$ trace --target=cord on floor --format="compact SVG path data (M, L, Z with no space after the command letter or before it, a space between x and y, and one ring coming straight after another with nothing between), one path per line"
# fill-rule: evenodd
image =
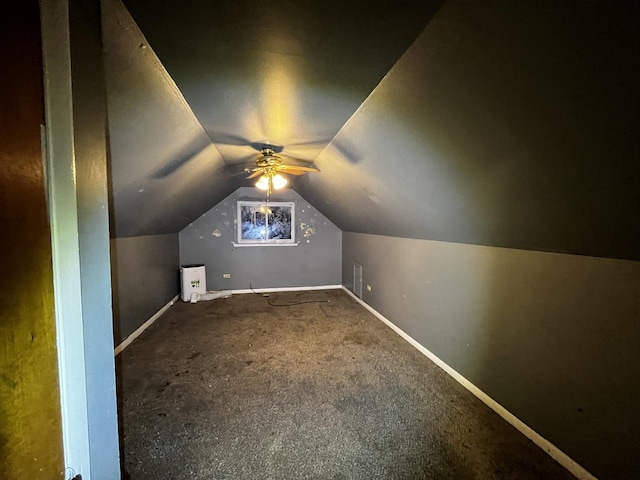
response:
M286 307L305 304L316 303L330 303L330 300L311 300L307 301L295 302L283 304L276 304L272 303L270 299L268 294L262 294L263 297L267 297L267 302L270 306L277 307ZM252 292L257 295L261 295L254 290L251 283L248 284Z

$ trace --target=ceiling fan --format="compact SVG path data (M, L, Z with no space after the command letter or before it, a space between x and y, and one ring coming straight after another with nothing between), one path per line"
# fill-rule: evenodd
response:
M269 196L274 189L280 189L287 185L287 179L280 174L302 175L308 172L320 172L318 168L293 165L286 165L282 163L282 158L275 153L274 149L267 147L262 147L260 156L255 160L256 166L251 168L245 168L244 171L250 174L245 178L250 179L260 177L256 183L256 187L266 191Z

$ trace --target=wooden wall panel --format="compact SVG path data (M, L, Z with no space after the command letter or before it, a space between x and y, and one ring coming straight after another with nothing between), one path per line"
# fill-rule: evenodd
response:
M40 138L40 124L44 122L42 66L38 2L32 2L14 3L12 11L6 10L0 21L0 162L0 254L2 270L0 277L0 416L0 469L2 478L52 479L64 476L56 346L50 236Z

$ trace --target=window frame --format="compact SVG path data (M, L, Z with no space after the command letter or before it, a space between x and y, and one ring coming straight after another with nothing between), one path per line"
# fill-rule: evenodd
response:
M273 202L242 200L238 200L236 204L237 215L237 219L236 223L237 227L237 246L271 246L278 245L282 246L291 245L297 245L296 239L295 214L296 207L295 202L285 202L279 201ZM281 239L271 239L267 238L263 239L247 238L243 238L243 207L260 208L290 208L290 234L291 238ZM269 232L268 214L265 217L265 231Z

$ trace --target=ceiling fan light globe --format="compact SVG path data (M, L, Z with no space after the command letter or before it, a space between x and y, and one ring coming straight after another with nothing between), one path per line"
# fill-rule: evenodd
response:
M275 189L279 189L284 188L287 184L288 182L286 178L279 174L275 174L272 179L273 183L273 188Z
M269 186L269 179L268 175L262 175L258 180L255 185L255 186L261 190L267 190Z

